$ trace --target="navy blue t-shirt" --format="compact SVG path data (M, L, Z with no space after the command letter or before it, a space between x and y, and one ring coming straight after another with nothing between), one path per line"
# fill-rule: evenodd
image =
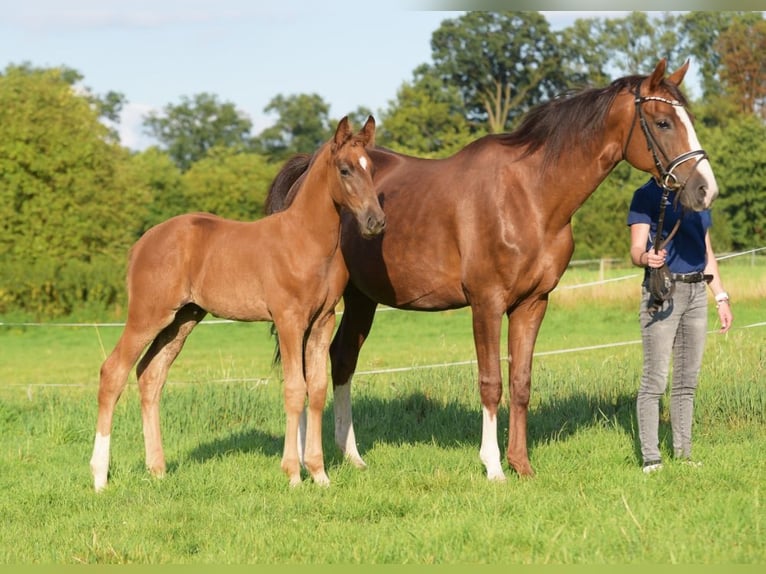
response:
M671 191L666 208L662 235L663 239L670 233L677 220L682 216L682 221L675 235L665 247L667 251L666 262L672 273L686 273L703 271L706 265L705 233L713 223L709 209L698 212L683 209L679 203L675 207L675 194ZM628 226L637 223L650 223L650 231L647 243L647 250L652 247L656 234L663 191L653 178L634 193L627 220Z

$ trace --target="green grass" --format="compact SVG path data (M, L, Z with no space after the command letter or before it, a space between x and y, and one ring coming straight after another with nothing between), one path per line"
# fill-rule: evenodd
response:
M360 472L344 461L332 443L331 405L324 415L325 460L332 485L324 490L307 481L293 490L279 468L284 423L280 377L270 364L273 347L266 324L199 326L172 370L162 403L164 443L170 471L163 480L152 479L144 469L139 402L135 384L130 385L116 409L109 488L95 496L88 467L94 431L98 367L120 333L113 327L1 327L0 339L0 563L265 563L346 563L761 564L766 562L764 492L766 409L764 327L741 328L765 320L762 300L743 291L735 300L735 328L727 336L709 335L695 413L695 456L705 463L697 469L670 460L662 472L646 477L639 470L634 408L641 361L640 344L630 344L569 353L541 353L576 347L635 341L639 338L634 296L594 298L582 289L576 297L555 293L541 333L534 368L529 424L529 450L536 478L521 480L510 472L507 484L488 484L478 457L481 424L475 364L357 376L353 393L357 438L369 470ZM360 371L464 361L474 358L468 310L434 314L381 311L361 357ZM669 415L664 404L660 432L663 454L671 453ZM507 439L507 407L502 408L500 429L501 448ZM737 281L726 282L730 292L738 288Z

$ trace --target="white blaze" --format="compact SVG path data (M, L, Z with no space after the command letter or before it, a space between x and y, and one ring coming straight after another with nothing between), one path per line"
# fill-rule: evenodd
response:
M684 108L680 106L674 106L680 120L686 129L687 133L689 150L701 150L702 148L699 142L691 120L688 114ZM711 165L706 157L697 165L697 169L700 174L707 182L707 190L708 197L714 197L717 193L718 189Z
M368 164L366 157L362 156L363 157L360 157L359 163L363 170L367 171L367 162Z

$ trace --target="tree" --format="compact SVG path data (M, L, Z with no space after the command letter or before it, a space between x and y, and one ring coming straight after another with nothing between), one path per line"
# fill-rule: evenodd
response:
M445 20L433 34L431 42L434 68L446 85L455 85L460 92L466 107L468 121L485 122L490 132L500 132L510 128L514 120L533 105L557 94L565 87L566 72L560 65L557 37L550 31L548 21L539 12L468 12L456 19Z
M572 26L559 32L559 42L562 67L569 71L569 81L570 87L575 88L589 86L601 86L609 83L610 78L606 71L610 53L600 44L601 21L596 19L576 19Z
M100 297L102 302L112 301L123 279L115 272L113 278L105 269L121 269L126 251L145 216L146 196L134 185L128 165L128 152L111 139L89 97L79 95L72 89L68 73L59 69L37 70L10 66L0 78L0 255L3 261L0 279L0 313L7 304L45 314L69 312L74 304Z
M223 217L240 220L253 220L263 216L263 207L268 189L280 166L276 164L268 163L265 157L254 153L238 151L230 147L220 146L211 150L207 157L195 163L183 176L185 211L202 211L214 213Z
M239 146L247 148L251 143L252 122L230 102L219 102L217 96L207 93L202 93L191 98L183 96L179 105L168 104L164 109L162 114L150 113L144 121L144 126L148 134L156 139L182 171L188 170L193 163L203 158L213 146Z
M136 238L149 228L173 216L187 212L193 209L188 205L184 191L184 184L180 170L167 153L154 146L134 154L130 157L128 168L132 173L132 178L137 186L148 199L145 217L140 226Z
M726 125L700 131L700 138L709 151L716 178L720 188L720 195L713 205L714 226L712 232L717 233L716 228L726 227L730 243L718 248L746 249L766 245L766 126L758 117L748 114L727 121Z
M472 137L476 137L464 116L462 100L456 88L443 86L439 77L425 64L414 71L412 83L405 82L398 91L396 100L390 103L388 110L382 116L382 122L376 137L378 144L389 147L403 153L424 157L443 157L453 153L468 143Z
M318 94L298 94L289 96L278 95L272 99L264 110L267 113L276 113L278 117L274 125L264 130L256 139L258 149L274 161L280 161L296 153L312 153L333 134L329 114L329 105Z
M717 51L716 46L719 36L726 31L733 22L741 22L748 25L763 19L761 12L710 11L692 11L681 14L678 19L679 45L685 53L694 58L699 70L702 88L702 99L708 100L724 94L719 75L721 63L721 54Z
M749 25L740 21L735 22L719 36L715 45L720 57L720 78L726 92L742 113L758 114L761 118L766 119L766 20L761 20Z
M666 58L673 68L680 66L685 60L677 32L678 27L676 17L668 12L660 18L650 19L646 12L633 12L622 18L607 18L602 21L598 35L598 46L608 54L608 61L615 77L633 74L645 74L652 70L660 58Z

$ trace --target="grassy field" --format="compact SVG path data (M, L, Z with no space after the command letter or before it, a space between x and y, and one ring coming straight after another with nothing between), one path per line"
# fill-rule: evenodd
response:
M110 485L102 495L94 495L88 466L94 431L98 367L121 331L115 327L0 325L0 563L262 563L267 564L346 563L761 564L766 562L765 462L766 440L765 267L729 264L723 268L735 310L735 327L728 335L709 334L695 414L695 455L704 465L695 469L670 461L662 472L647 477L640 472L634 409L641 359L637 318L638 278L579 288L600 277L596 271L572 269L554 294L537 346L529 424L530 457L538 476L523 481L510 473L506 484L488 484L478 458L481 418L468 310L433 314L380 311L361 362L353 393L358 445L370 468L360 472L345 462L332 444L331 405L325 415L325 458L332 485L326 490L307 482L291 490L279 468L284 423L279 373L271 368L272 342L265 324L204 324L196 330L170 374L163 400L163 432L170 473L162 480L151 479L144 469L138 393L132 383L119 403L115 417ZM670 426L665 404L661 425L662 450L670 453ZM605 279L634 274L634 269L610 269ZM500 444L507 440L507 410L502 410ZM718 327L712 305L710 331Z

